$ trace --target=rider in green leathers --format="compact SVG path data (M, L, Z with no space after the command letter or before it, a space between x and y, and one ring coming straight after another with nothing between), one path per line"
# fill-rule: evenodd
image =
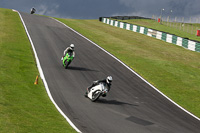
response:
M64 50L64 55L61 59L63 62L64 67L65 65L65 61L66 59L71 60L73 60L74 56L75 58L74 44L72 44ZM69 57L71 58L68 58Z

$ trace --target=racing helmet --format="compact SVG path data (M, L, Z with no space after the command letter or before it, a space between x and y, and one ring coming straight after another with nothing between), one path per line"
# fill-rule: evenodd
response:
M74 47L74 44L70 44L70 47L73 51Z
M112 82L112 76L108 76L106 79L106 81L108 84Z

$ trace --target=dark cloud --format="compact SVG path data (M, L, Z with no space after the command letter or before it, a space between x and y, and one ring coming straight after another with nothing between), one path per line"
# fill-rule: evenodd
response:
M161 13L161 9L165 9L163 12L163 16L167 16L170 15L174 17L176 16L189 18L192 17L200 17L200 7L199 9L200 1L198 0L0 0L0 8L5 8L14 9L25 12L29 12L30 8L34 6L37 10L38 14L51 16L64 18L87 19L96 19L101 16L132 15L147 17L152 17L152 15L157 15L158 17ZM169 11L173 11L172 13Z

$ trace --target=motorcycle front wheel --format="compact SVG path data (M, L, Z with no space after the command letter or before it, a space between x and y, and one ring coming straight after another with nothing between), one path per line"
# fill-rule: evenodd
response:
M69 65L71 62L72 61L68 62L66 59L65 64L65 69L67 69Z
M91 101L94 102L97 100L99 100L97 99L101 96L101 92L100 91L97 91L93 92Z

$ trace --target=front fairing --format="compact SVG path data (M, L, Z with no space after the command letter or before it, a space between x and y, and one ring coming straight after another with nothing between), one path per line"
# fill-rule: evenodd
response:
M92 96L95 91L99 91L103 94L107 94L108 90L104 84L102 83L99 84L95 86L90 89L90 92L88 92L88 96L91 100L92 98Z
M65 57L63 59L63 64L65 67L65 62L67 59L67 62L69 62L73 60L73 56L71 56L67 53Z

